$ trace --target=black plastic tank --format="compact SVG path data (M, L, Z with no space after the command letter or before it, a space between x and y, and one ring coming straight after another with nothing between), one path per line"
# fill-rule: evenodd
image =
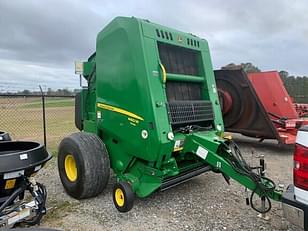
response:
M13 193L13 192L23 181L25 177L27 178L39 171L52 156L48 153L43 145L36 142L24 141L11 141L7 142L0 142L0 204L4 202L9 195Z

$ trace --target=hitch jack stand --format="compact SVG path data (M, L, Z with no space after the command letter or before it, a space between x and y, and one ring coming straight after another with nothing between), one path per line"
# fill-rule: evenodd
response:
M266 169L265 168L265 164L264 155L260 155L260 164L261 170L260 169L261 173L259 174L263 177L265 177L265 173ZM265 205L266 207L266 198L263 196L261 196L261 208L264 212L266 210ZM268 213L259 213L258 216L260 218L267 221L271 219L270 218L267 214Z

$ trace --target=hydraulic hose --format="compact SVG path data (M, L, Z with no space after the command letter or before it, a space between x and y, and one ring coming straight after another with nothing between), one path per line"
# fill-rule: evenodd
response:
M260 213L265 213L270 211L272 206L269 198L269 194L273 192L275 190L276 186L274 182L270 179L259 174L253 171L254 168L250 167L246 161L244 159L241 153L239 148L236 143L230 140L229 143L229 147L226 143L225 145L227 149L228 150L232 150L228 152L230 156L229 155L228 161L236 172L240 174L250 178L255 184L255 188L252 192L251 196L250 197L250 204L252 208L256 211ZM261 210L256 207L253 201L253 198L257 191L259 191L258 193L261 197L263 196L268 203L268 208Z
M45 204L46 204L47 195L47 191L44 185L39 183L36 183L38 190L36 191L30 190L32 191L30 191L33 197L37 200L38 204L37 216L36 216L31 220L22 222L30 226L39 224L43 216L46 212ZM37 196L36 194L37 192Z
M47 192L45 186L39 183L35 183L37 184L33 186L32 185L27 179L25 179L21 186L14 191L9 197L0 207L0 215L4 215L2 213L4 209L11 205L17 197L25 192L25 190L29 190L32 196L36 201L38 206L38 208L36 212L37 215L30 220L20 222L29 225L34 225L39 224L43 216L46 212L46 208L45 207L47 196ZM37 190L34 190L34 187L37 187ZM10 209L10 211L14 210L15 209ZM7 211L4 213L7 214ZM14 224L17 225L18 223Z
M268 202L268 208L267 208L263 210L260 209L256 207L254 203L253 202L253 198L255 194L255 191L256 190L252 191L249 202L250 202L250 204L252 208L253 209L258 212L261 213L266 213L270 211L272 207L272 205L270 200L268 196L264 196L266 201Z

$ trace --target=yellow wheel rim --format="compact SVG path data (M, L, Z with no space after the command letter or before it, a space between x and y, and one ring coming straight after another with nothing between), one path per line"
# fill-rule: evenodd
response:
M119 188L117 188L115 192L115 200L118 206L122 207L124 204L124 200L125 200L123 191Z
M68 154L67 156L66 154L65 161L64 165L67 178L72 182L76 181L77 177L77 171L76 162L74 156L70 154Z

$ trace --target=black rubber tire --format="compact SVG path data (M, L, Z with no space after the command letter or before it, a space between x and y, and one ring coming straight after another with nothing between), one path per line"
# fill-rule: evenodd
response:
M114 185L113 190L113 202L118 211L124 213L130 211L133 207L135 198L135 194L132 189L130 184L126 182L118 182ZM123 206L119 206L117 202L116 203L115 193L117 189L121 189L124 195L124 202Z
M108 153L106 147L98 136L94 134L83 132L77 132L63 139L59 145L58 158L58 169L61 181L67 193L74 198L79 199L94 197L101 193L107 185L110 175L110 162ZM77 179L73 182L69 180L66 174L64 165L65 157L69 154L73 155L76 163L77 171Z

